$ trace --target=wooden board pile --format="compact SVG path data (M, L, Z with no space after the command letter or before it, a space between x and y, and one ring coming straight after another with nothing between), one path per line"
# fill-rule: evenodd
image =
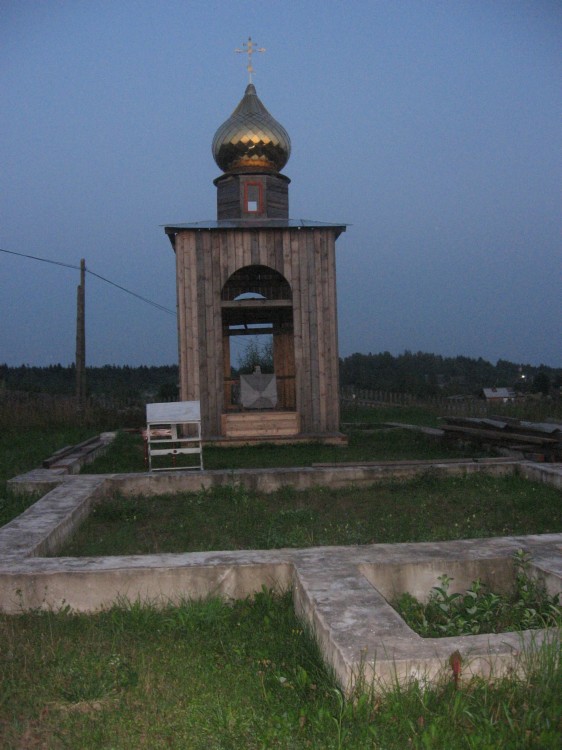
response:
M106 448L108 444L108 440L104 440L101 436L97 435L73 446L66 446L56 451L53 455L42 462L42 467L48 469L64 469L69 473L74 473L78 472L81 466L96 457L100 451Z
M498 447L521 453L526 457L552 462L562 461L562 423L550 422L530 422L510 418L494 417L487 418L444 417L442 428L446 437L458 440L465 440Z

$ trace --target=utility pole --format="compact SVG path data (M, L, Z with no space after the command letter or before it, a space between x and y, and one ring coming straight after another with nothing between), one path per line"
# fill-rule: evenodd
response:
M81 259L80 266L80 284L77 289L77 313L76 336L76 355L75 359L76 377L76 396L79 408L83 407L86 397L86 369L85 346L85 271L86 273L85 259Z

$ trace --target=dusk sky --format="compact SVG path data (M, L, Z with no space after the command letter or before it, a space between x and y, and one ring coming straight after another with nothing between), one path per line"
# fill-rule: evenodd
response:
M9 254L22 253L77 267L85 257L87 269L172 311L176 310L174 253L161 225L216 219L216 190L212 181L221 173L211 155L212 136L242 98L247 83L246 56L234 53L250 37L267 52L254 55L254 82L261 101L292 137L292 155L283 173L290 177L290 217L349 224L336 244L340 354L417 351L562 367L562 3L558 0L381 0L250 2L107 0L4 0L0 5L0 250L0 278L0 363L43 365L74 362L77 270ZM87 365L177 363L176 317L89 275L86 281Z

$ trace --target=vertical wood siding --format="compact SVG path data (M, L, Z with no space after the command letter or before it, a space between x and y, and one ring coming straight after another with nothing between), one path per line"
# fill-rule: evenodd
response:
M231 373L223 338L221 300L221 290L231 275L247 265L265 265L281 273L291 286L293 298L293 336L281 334L273 345L280 355L279 376L289 375L294 369L296 406L301 418L301 432L319 434L333 432L339 430L339 386L335 264L335 230L330 228L204 230L179 230L176 240L180 384L181 399L201 401L203 434L206 438L221 435L221 415L225 409L224 380Z

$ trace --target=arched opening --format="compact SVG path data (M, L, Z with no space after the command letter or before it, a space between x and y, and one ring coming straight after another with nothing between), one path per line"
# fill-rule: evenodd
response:
M228 280L221 291L221 306L223 339L225 411L243 411L247 409L295 410L295 366L293 328L292 289L284 276L270 267L257 265L240 268ZM248 365L255 360L256 367L250 373ZM246 366L241 369L241 354ZM244 341L250 342L250 347L244 345ZM254 351L246 356L253 345Z

